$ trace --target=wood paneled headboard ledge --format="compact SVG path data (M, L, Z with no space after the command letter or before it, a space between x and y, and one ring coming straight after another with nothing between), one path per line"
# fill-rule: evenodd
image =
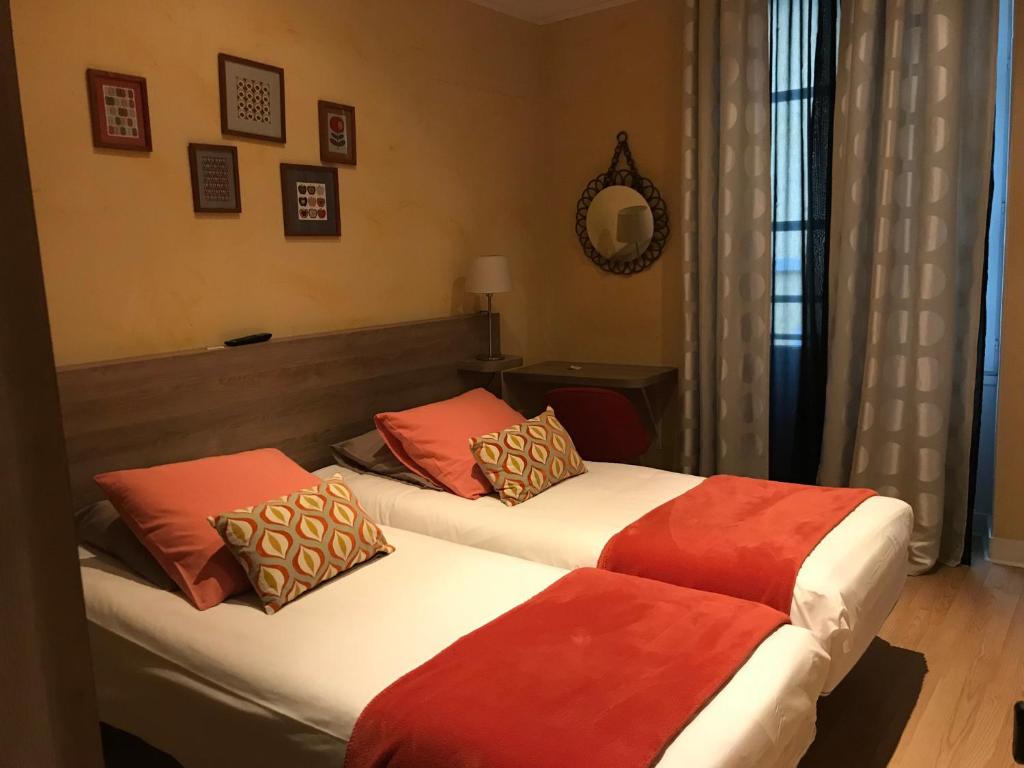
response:
M457 394L469 387L456 364L487 347L487 317L480 313L272 340L268 343L227 349L199 350L63 367L57 370L73 495L76 506L101 498L92 476L103 471L165 463L262 447L277 447L309 469L331 464L330 444L371 428L374 412L406 408Z

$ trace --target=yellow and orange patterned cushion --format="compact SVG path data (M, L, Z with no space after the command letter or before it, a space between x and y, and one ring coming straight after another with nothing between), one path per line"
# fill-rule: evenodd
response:
M500 431L470 439L470 448L478 464L503 503L510 506L524 502L560 482L586 472L586 468L568 433L550 407L538 417Z
M394 552L379 527L369 519L355 496L338 474L318 485L251 507L244 508L208 519L245 571L268 614L274 613L306 591L379 554Z

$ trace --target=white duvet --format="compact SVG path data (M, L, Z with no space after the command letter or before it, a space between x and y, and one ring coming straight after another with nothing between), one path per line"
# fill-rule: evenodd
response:
M695 487L703 478L639 466L589 462L587 473L559 484L519 506L505 507L494 495L471 500L336 466L327 467L315 473L326 478L337 471L344 475L368 513L379 523L563 568L594 566L606 542L623 528L661 504ZM826 536L806 560L797 577L791 610L793 624L809 629L832 660L824 692L831 691L859 659L881 627L898 598L906 578L907 549L913 520L912 510L904 501L876 496L862 504Z
M386 527L384 532L397 551L344 575L303 596L272 617L263 613L253 594L198 612L178 593L163 592L135 578L110 561L82 551L82 575L101 716L112 725L133 732L190 767L241 765L256 768L286 765L339 768L356 718L376 693L465 634L539 592L563 574L561 570ZM661 768L730 768L795 766L814 737L815 707L826 673L827 659L810 634L788 625L776 631L671 744L657 765Z

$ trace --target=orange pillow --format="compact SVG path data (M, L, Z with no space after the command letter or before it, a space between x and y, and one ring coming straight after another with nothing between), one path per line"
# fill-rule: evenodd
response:
M375 416L376 427L396 457L411 470L462 497L474 499L493 491L469 447L469 440L478 435L498 431L525 421L524 416L484 389L475 389L453 398L404 411L382 413Z
M289 494L320 481L275 449L257 450L141 469L123 470L96 475L95 480L128 526L195 606L201 610L215 606L231 596L251 589L248 578L218 534L208 523L208 518Z

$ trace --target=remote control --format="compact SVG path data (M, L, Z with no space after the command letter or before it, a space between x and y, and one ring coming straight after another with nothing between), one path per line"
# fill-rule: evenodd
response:
M273 333L263 332L227 340L224 343L225 346L232 347L252 344L264 342L271 339Z

